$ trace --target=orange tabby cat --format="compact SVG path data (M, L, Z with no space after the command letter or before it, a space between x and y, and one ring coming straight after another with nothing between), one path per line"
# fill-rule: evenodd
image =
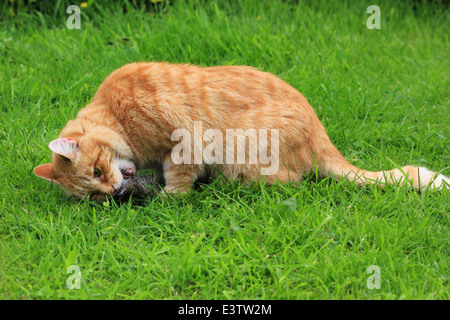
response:
M35 174L45 179L59 183L71 194L80 197L89 195L91 199L99 200L113 194L121 187L122 181L135 173L137 169L152 168L165 183L165 192L187 192L198 177L215 172L214 168L230 179L259 180L264 163L218 163L187 161L178 164L173 161L173 150L180 142L172 137L175 130L182 128L194 134L194 123L202 124L202 133L211 128L225 135L227 129L277 130L280 139L276 143L278 170L272 174L264 176L269 183L299 181L304 174L317 168L320 176L345 177L358 184L371 183L385 184L406 181L416 188L448 188L449 178L420 167L409 166L389 171L373 172L362 170L348 163L331 142L323 126L304 96L292 87L273 75L244 66L233 66L201 67L183 64L155 63L134 63L123 66L108 76L99 88L92 102L80 111L75 119L68 122L57 139L48 145L53 152L52 162L35 167ZM265 148L270 149L272 143L270 139ZM245 147L246 156L250 157L249 148ZM205 146L204 138L200 143Z

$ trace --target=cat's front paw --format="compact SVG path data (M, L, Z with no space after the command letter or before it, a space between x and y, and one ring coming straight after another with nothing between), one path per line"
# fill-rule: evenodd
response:
M184 194L188 193L191 188L184 186L173 186L167 185L169 186L165 186L162 193L160 193L164 196L166 196L169 194Z

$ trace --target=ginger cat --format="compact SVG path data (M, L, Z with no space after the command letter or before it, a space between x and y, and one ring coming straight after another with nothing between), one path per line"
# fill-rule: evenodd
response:
M301 93L275 76L246 66L231 66L201 67L186 64L152 63L130 63L110 74L100 86L91 103L79 111L77 117L67 123L57 139L48 145L53 152L52 162L34 168L35 175L62 185L69 193L78 197L88 196L93 200L101 200L119 191L123 181L136 173L137 169L152 168L165 186L165 192L187 192L197 178L207 175L214 175L216 169L229 179L259 180L263 169L268 163L232 162L213 163L209 161L174 163L174 150L180 142L172 136L175 130L182 128L195 135L195 123L202 125L201 137L206 130L213 129L226 136L226 129L238 129L271 130L271 136L278 134L278 141L259 141L260 152L271 150L276 153L277 170L271 174L263 176L269 183L299 181L305 173L318 169L320 176L345 177L358 184L372 183L391 184L400 181L419 189L427 187L441 189L449 187L450 179L425 168L409 166L389 171L373 172L362 170L350 164L333 145L313 109ZM203 148L206 144L204 135L199 144L198 139L192 143L186 140L184 144ZM245 147L246 160L251 156L249 148ZM215 151L236 153L227 149L228 145L224 149ZM192 160L192 154L183 159Z

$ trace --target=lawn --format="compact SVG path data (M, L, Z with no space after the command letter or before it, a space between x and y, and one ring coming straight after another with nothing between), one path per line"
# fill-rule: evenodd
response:
M184 196L120 203L110 201L96 203L68 198L60 188L34 176L32 168L50 160L51 152L46 145L57 136L66 122L91 100L102 80L114 69L132 61L168 61L204 65L250 65L279 76L306 96L322 121L332 141L351 162L361 168L377 171L408 164L424 166L450 176L449 120L450 14L446 6L428 1L377 1L381 11L381 29L367 29L366 22L370 15L366 10L372 1L244 1L177 1L148 4L145 8L117 2L107 5L92 0L82 9L81 29L67 29L66 1L55 1L58 7L32 12L7 1L0 5L0 209L0 299L449 299L449 192L426 191L421 193L398 187L355 186L347 181L317 180L313 173L301 183L245 186L218 180ZM83 276L79 286L68 290L69 266L76 266ZM379 268L379 289L371 288L373 272L366 271L371 265Z

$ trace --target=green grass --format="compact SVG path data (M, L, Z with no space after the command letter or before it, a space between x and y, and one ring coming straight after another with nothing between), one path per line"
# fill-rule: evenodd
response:
M279 76L303 93L315 109L333 142L353 164L368 170L382 170L405 164L423 165L450 176L449 77L449 10L426 2L413 11L412 2L381 1L381 30L366 29L367 8L374 1L310 1L306 4L274 1L210 1L196 5L177 1L173 5L152 11L128 8L126 14L116 5L84 8L80 31L65 28L68 15L41 15L21 12L12 17L4 4L0 22L0 196L0 299L449 299L449 192L415 192L399 188L356 187L346 181L317 180L312 175L305 182L287 185L245 187L220 181L178 198L155 199L139 203L91 203L69 199L62 190L34 176L32 170L37 165L49 161L51 153L47 146L71 117L91 99L102 80L113 70L128 62L152 60L189 63L207 66L227 64L250 65ZM78 265L84 278L81 289L67 290L68 265ZM377 265L381 271L381 288L372 290L367 287L367 267Z

